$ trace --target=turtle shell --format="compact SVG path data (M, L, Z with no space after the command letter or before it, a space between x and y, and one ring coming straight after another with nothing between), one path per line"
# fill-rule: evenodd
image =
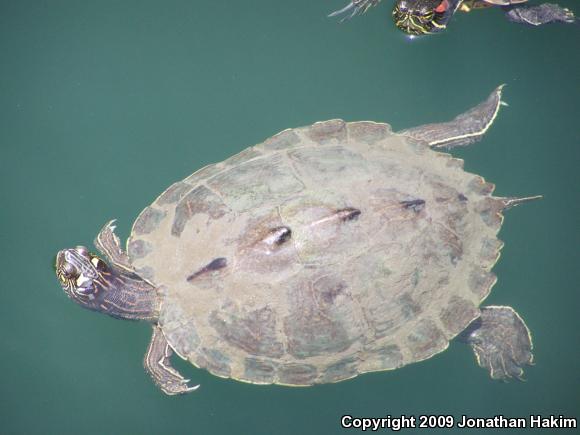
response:
M478 307L496 280L490 270L498 258L502 244L496 236L502 221L499 201L490 196L494 186L463 170L462 161L392 132L388 124L332 120L285 131L222 162L204 168L170 187L138 216L128 242L128 253L137 272L157 286L161 303L159 323L170 345L180 356L218 376L229 377L248 382L299 385L340 381L364 372L393 369L431 357L447 348L448 342L480 314Z

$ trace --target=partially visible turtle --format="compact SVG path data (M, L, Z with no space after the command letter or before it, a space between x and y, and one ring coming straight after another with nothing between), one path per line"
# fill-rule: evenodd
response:
M468 12L475 9L497 6L502 7L506 12L506 16L510 21L535 26L554 22L575 23L576 19L573 12L556 4L545 3L537 6L521 6L528 0L397 0L392 13L394 22L399 29L410 35L420 35L440 32L445 29L452 16L458 11ZM349 19L356 15L366 12L369 8L378 4L381 0L352 0L347 6L330 14L331 17L346 14L342 20Z
M393 133L388 124L333 120L284 131L220 163L205 167L167 189L136 219L124 252L111 224L106 224L94 241L103 259L81 246L58 252L55 271L66 294L81 306L118 318L150 321L154 330L143 364L157 385L167 394L185 393L194 389L170 363L172 352L215 375L258 384L308 385L341 381L365 372L395 369L431 357L447 348L450 340L457 336L472 346L479 365L489 370L493 379L521 378L524 366L532 362L532 341L526 324L512 308L503 306L479 307L497 280L492 271L503 243L496 238L503 220L502 211L532 198L492 197L493 185L463 170L462 161L435 150L478 142L497 116L501 102L501 86L482 103L449 122L426 125Z

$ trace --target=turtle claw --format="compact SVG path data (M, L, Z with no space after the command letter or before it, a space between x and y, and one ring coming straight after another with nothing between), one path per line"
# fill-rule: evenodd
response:
M114 232L116 228L116 218L106 223L94 240L95 247L104 255L105 255L110 262L117 266L127 270L132 270L128 255L123 250L119 238Z
M341 23L345 21L349 20L355 16L360 14L364 14L369 8L378 4L380 0L352 0L351 2L341 9L333 12L328 15L328 17L333 17L341 15L353 9L352 13L345 15L339 22Z
M537 26L545 24L558 22L571 24L577 22L577 19L572 11L555 4L545 3L537 6L522 7L524 6L511 8L507 10L506 15L508 19L513 22L530 25Z
M186 391L184 392L187 393L197 390L200 386L200 384L195 385L190 387L187 387ZM188 383L191 380L187 380Z
M165 394L170 395L174 395L187 394L196 390L200 387L200 385L190 386L188 385L189 379L184 379L180 382L176 383L172 383L158 384L161 389Z
M354 3L352 2L351 2L348 4L343 8L339 10L337 10L326 16L328 17L332 17L340 15L348 11L354 7Z
M187 394L196 390L200 387L200 384L189 386L190 379L182 378L180 374L173 369L171 375L168 375L173 379L169 379L166 373L164 380L159 382L155 381L155 382L164 393L168 395L176 395Z
M521 317L511 307L501 306L488 306L482 308L481 317L477 319L460 335L459 339L470 344L476 357L478 365L488 370L492 379L505 380L512 378L523 380L523 367L533 363L533 356L532 351L533 345L529 330Z
M186 394L198 389L200 385L188 386L190 380L183 377L171 364L170 358L174 352L167 342L163 333L158 325L154 325L151 341L144 359L144 367L155 383L165 394L170 395Z

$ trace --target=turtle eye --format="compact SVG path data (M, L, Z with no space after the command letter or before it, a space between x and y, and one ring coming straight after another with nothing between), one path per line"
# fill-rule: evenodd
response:
M82 246L77 246L75 249L79 254L83 256L87 256L89 253L88 249L86 247Z
M63 275L67 278L74 278L78 273L75 266L70 263L65 263L62 269Z
M106 269L106 263L97 257L95 256L91 256L91 262L92 264L99 272L107 270Z

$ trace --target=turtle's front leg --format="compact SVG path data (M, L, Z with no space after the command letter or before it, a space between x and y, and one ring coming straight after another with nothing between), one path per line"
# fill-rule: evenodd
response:
M465 331L460 334L459 339L470 344L475 354L478 364L483 368L488 369L492 378L504 380L513 377L522 379L524 365L529 365L533 364L532 342L529 330L523 320L512 307L504 306L488 306L481 309L481 316L472 322Z
M184 394L195 390L200 386L198 385L192 387L188 386L189 380L184 378L177 370L172 367L170 359L173 352L166 340L161 329L158 325L154 325L151 341L144 359L144 366L146 370L150 375L157 386L159 386L164 393L170 395Z
M378 4L381 0L352 0L345 7L339 10L335 11L328 15L330 17L336 16L352 11L350 14L345 14L343 18L339 21L341 22L350 19L356 15L362 14L366 12L369 8L374 6Z
M573 12L556 4L545 3L537 6L509 6L504 8L506 11L506 17L513 22L537 26L545 24L557 22L568 23L576 23L576 18Z
M115 220L112 220L105 224L94 240L94 244L101 253L106 256L108 260L117 266L127 270L133 270L128 257L121 247L119 239L114 232L115 228Z

